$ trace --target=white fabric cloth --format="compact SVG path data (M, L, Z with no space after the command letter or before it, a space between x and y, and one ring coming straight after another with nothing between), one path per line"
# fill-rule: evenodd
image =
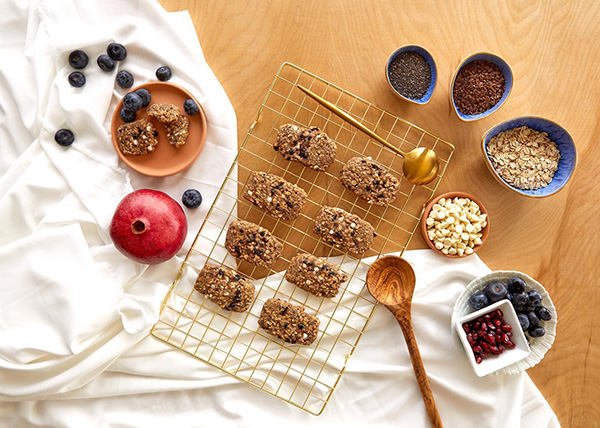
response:
M198 211L186 210L191 231L179 257L188 249L234 157L237 142L235 115L226 95L205 62L188 13L167 13L152 1L0 0L0 192L0 427L114 427L285 426L429 426L400 329L387 311L379 307L325 412L317 418L288 405L148 336L148 331L158 317L158 308L180 263L180 257L152 268L136 264L117 252L107 236L107 225L119 200L135 188L149 187L163 190L178 200L185 188L196 187L204 194L205 202ZM476 256L453 262L423 249L406 253L419 278L412 308L415 333L445 427L559 427L557 419L527 375L476 378L450 330L452 303L471 279L489 270ZM154 70L165 63L173 68L173 82L188 88L202 104L209 124L206 148L189 171L160 180L142 176L120 165L108 135L110 116L119 97L126 92L114 86L115 72L107 74L98 69L94 60L112 40L127 45L129 56L119 67L133 72L137 84L153 79ZM83 89L71 88L66 79L71 70L66 60L69 51L79 48L86 50L92 61L84 71L88 82ZM65 126L73 130L77 141L69 148L58 147L53 140L54 130Z

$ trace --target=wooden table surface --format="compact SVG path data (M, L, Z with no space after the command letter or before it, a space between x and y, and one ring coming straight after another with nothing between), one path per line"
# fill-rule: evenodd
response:
M479 197L490 213L492 231L486 244L478 254L491 269L521 270L537 279L549 290L560 318L557 340L543 361L528 372L565 427L600 427L600 290L597 278L600 272L599 188L595 174L600 168L593 163L600 161L600 81L597 76L600 63L600 2L578 1L448 1L424 0L403 1L293 0L229 1L159 0L168 11L188 9L209 65L224 87L236 111L240 141L246 133L281 62L290 61L456 144L457 150L438 192L461 190ZM573 179L560 194L541 200L524 198L500 186L486 169L479 146L482 134L490 127L515 115L543 115L563 125L575 139L580 160ZM512 67L515 78L514 90L503 107L491 116L474 123L461 123L452 110L448 98L450 77L462 59L475 51L490 51L502 55ZM414 106L395 97L388 88L383 71L386 60L397 47L414 43L426 47L438 62L438 84L432 100L427 106ZM410 248L426 248L425 240L417 233Z

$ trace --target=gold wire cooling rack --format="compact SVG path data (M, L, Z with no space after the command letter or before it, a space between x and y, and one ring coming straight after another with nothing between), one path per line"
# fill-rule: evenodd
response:
M159 320L150 332L156 337L254 386L315 415L322 413L374 311L376 304L364 285L368 266L365 260L344 253L326 244L312 232L315 216L323 205L340 207L365 219L375 227L377 235L371 248L362 257L368 257L393 252L404 252L417 228L426 202L433 196L446 170L454 150L453 145L406 121L290 63L284 63L279 70L220 190L162 305ZM357 130L309 98L297 88L299 83L345 110L388 141L406 152L418 146L433 148L441 159L438 177L426 186L414 186L402 177L402 158ZM338 146L336 162L325 172L317 172L298 163L286 161L273 149L277 128L287 122L303 126L317 126L335 140ZM291 222L274 219L241 197L250 173L256 170L277 174L308 191L308 200L300 216ZM344 163L354 156L369 156L386 167L401 181L400 193L391 205L384 207L370 205L342 186L337 176ZM267 334L258 327L257 321L264 302L274 296L304 306L308 313L317 315L320 320L320 334L311 346L291 345ZM206 262L231 267L254 282L257 296L246 313L225 312L193 289L197 274ZM235 219L248 220L268 229L284 243L283 255L271 270L236 261L224 248L227 225ZM349 278L334 299L315 297L284 280L285 270L292 257L301 251L315 254L341 266Z

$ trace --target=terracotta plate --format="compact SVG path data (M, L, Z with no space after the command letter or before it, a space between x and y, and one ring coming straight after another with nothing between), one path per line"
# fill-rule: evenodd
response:
M166 102L178 106L184 115L183 104L189 98L194 99L199 107L199 113L193 116L186 115L190 121L189 134L186 144L178 149L172 146L168 142L164 125L148 117L146 113L147 106L140 109L137 114L136 119L146 118L152 121L159 133L158 137L159 143L153 153L139 156L124 155L119 149L116 138L118 127L124 124L119 114L122 107L122 100L120 100L113 114L111 128L111 132L113 144L119 156L129 167L138 172L149 176L160 177L172 175L180 172L192 165L199 155L203 148L206 140L207 126L205 115L200 105L191 94L182 88L174 84L163 82L153 82L134 87L132 91L142 88L147 89L151 94L151 100L150 105L157 102Z

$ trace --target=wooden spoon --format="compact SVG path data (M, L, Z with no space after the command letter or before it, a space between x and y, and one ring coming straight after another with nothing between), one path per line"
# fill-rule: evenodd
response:
M409 263L400 257L396 256L385 256L376 260L369 268L366 281L369 292L377 301L385 306L396 318L403 332L409 352L414 371L419 384L422 397L433 428L443 428L418 347L414 334L411 318L411 302L416 281L415 274Z

